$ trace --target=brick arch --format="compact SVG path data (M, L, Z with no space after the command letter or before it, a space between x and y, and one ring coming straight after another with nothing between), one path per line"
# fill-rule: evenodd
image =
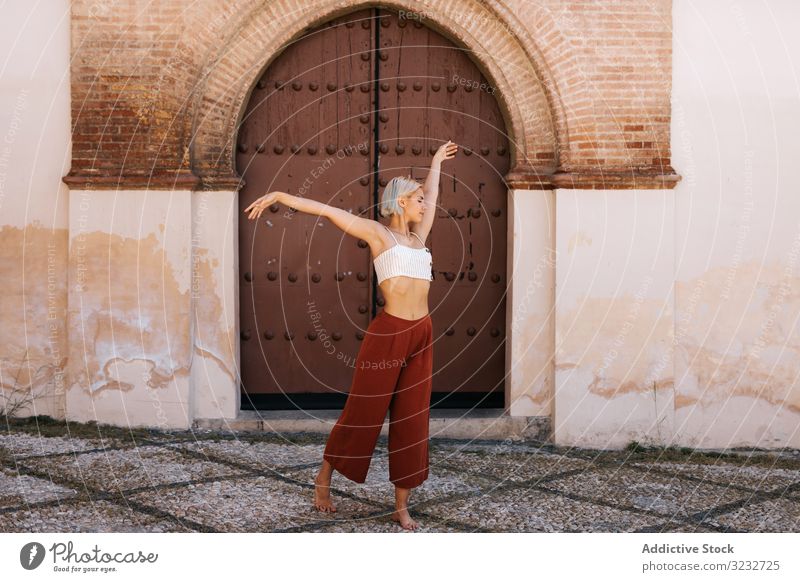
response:
M423 23L466 49L482 72L495 85L495 94L509 132L511 167L507 180L511 186L548 187L549 178L559 166L559 152L567 149L566 117L558 89L542 56L525 48L537 46L529 37L524 44L519 38L529 36L524 27L497 1L485 3L470 0L456 5L425 7ZM253 87L281 48L299 38L304 32L338 16L358 9L374 6L416 12L421 7L415 0L351 3L343 8L339 0L316 1L311 9L297 10L286 0L257 5L226 27L228 35L217 46L224 47L209 57L201 76L204 81L196 93L192 121L192 169L207 189L226 189L239 187L240 179L235 169L233 147L241 118ZM568 46L563 42L561 57L570 53ZM539 20L542 27L547 27L547 15Z

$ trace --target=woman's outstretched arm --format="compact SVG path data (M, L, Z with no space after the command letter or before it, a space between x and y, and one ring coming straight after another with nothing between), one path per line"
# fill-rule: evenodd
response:
M336 226L348 234L371 243L377 235L378 222L356 216L345 210L314 200L300 197L283 192L275 191L266 194L251 204L244 212L249 214L248 219L258 219L265 209L275 203L281 203L298 211L327 218Z
M430 169L423 186L425 205L426 206L422 221L420 223L412 225L411 229L424 241L427 237L433 225L438 197L442 161L451 159L455 156L458 146L449 140L439 148L433 158Z

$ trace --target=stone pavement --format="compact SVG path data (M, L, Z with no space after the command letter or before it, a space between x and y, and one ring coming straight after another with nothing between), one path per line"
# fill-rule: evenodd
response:
M43 417L10 421L0 433L0 532L404 532L390 517L393 506L393 486L388 480L387 441L380 437L365 484L357 484L334 472L332 495L339 511L325 515L313 509L313 480L320 463L326 437L318 434L235 433L206 429L181 432L164 432L61 422ZM430 478L411 493L410 510L422 532L800 532L800 454L797 450L720 452L641 448L634 443L622 452L563 448L540 442L432 439L430 446Z

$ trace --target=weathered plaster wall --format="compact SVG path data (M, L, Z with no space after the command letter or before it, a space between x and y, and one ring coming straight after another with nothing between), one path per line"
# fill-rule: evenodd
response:
M795 31L800 18L800 4L793 2L758 3L678 0L674 4L675 51L672 138L675 166L684 178L676 189L676 271L675 434L681 444L710 447L743 446L800 446L800 334L797 329L800 312L800 175L796 172L800 151L800 38Z
M557 444L609 448L621 447L632 441L665 444L671 441L673 421L673 380L672 337L674 325L674 237L674 200L672 190L607 191L587 190L558 190L556 194L556 245L557 253L555 303L556 332L555 345L555 400L554 431Z
M95 420L125 426L152 426L162 428L188 428L195 418L235 418L239 408L237 315L235 193L228 192L75 190L70 193L69 300L69 336L70 358L67 415L70 420Z
M240 407L240 396L238 366L239 359L238 314L238 211L237 192L194 192L192 198L192 295L194 306L194 350L192 366L192 384L195 397L193 410L194 418L236 418Z
M191 191L75 191L70 192L69 291L69 387L67 401L67 418L79 421L96 420L125 426L188 427L192 408L190 379L192 354L191 305L192 252L191 243Z
M69 71L70 43L69 1L60 0L32 5L22 0L4 3L3 12L15 16L0 19L0 52L3 56L0 83L0 409L28 402L18 413L24 416L35 414L63 417L65 402L64 372L67 359L66 310L67 300L66 261L68 189L61 179L70 166L70 80Z
M552 355L554 350L554 314L553 309L556 265L558 253L555 247L555 198L553 190L511 190L508 199L509 218L507 270L510 274L506 318L506 360L507 364L506 391L509 414L516 416L552 417L553 409L554 368Z

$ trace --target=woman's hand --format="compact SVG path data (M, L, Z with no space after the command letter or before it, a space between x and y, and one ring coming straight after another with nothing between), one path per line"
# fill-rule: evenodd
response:
M449 141L439 148L433 158L433 162L448 160L454 158L456 152L458 148L457 144Z
M258 219L264 210L273 204L279 202L279 198L284 192L274 191L264 195L255 201L243 211L246 213L250 213L247 219Z

